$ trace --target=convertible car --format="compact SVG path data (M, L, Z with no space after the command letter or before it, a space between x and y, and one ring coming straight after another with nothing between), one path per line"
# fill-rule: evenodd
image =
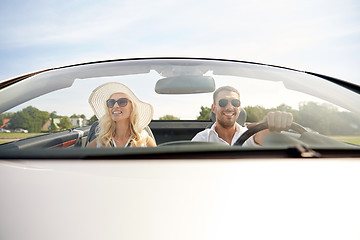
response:
M29 137L12 139L0 145L0 239L34 240L45 239L274 239L360 239L360 233L360 155L360 86L324 75L264 64L222 59L181 58L140 58L92 62L48 69L0 81L0 106L1 120L7 119L8 128L27 128ZM143 101L151 104L154 110L153 119L146 128L158 147L120 148L86 148L87 144L96 137L94 130L98 122L88 102L89 96L96 87L107 82L119 82L125 84ZM247 147L242 144L257 132L267 128L267 124L259 124L241 135L233 146L216 143L190 141L197 133L212 126L215 118L211 110L214 90L222 86L233 86L240 92L241 112L237 122L243 126L261 121L268 112L281 111L293 113L294 122L289 130L280 133L272 132L267 135L262 146Z

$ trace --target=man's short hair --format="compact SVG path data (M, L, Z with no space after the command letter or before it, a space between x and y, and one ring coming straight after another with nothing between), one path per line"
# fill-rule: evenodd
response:
M238 90L233 87L229 86L221 86L223 87L219 87L213 94L213 102L215 105L215 101L218 94L222 91L224 91L235 92L239 97L240 99L240 94Z

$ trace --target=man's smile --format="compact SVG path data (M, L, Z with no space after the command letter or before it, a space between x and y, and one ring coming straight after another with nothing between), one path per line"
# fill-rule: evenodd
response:
M223 112L223 115L228 116L234 116L235 114L235 112Z

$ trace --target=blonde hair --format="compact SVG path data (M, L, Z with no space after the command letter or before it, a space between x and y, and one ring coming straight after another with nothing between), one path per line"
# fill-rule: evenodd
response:
M97 127L96 132L97 140L101 147L112 147L112 143L114 139L115 135L116 125L112 119L108 111L106 109L104 116L99 120L99 124ZM132 105L132 111L130 115L130 137L132 146L141 146L147 140L141 135L142 129L140 129L138 121L138 108L135 102L129 98Z

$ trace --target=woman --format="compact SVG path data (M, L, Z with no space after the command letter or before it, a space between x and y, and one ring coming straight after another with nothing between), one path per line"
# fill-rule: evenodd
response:
M95 89L93 91L89 98L89 102L95 114L99 120L99 124L96 130L96 138L87 145L89 147L151 147L156 146L155 140L151 138L144 129L151 121L153 114L153 109L150 104L140 101L130 89L121 83L113 82L109 82L101 85Z

